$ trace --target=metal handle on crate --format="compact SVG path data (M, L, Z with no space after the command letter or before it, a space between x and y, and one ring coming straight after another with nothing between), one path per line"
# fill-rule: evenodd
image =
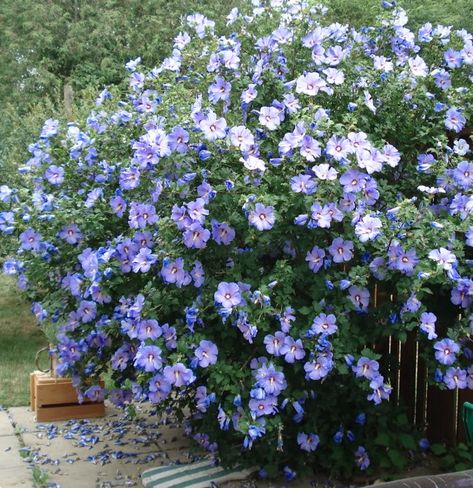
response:
M50 366L48 369L44 370L40 368L39 362L41 353L46 352L50 353L49 352L50 348L47 346L37 351L36 355L35 356L35 365L36 369L43 373L51 373L53 368L53 360L51 356L50 357Z

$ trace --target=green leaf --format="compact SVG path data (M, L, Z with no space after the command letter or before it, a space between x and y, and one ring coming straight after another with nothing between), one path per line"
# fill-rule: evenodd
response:
M432 453L437 456L442 456L440 455L446 454L447 450L445 444L436 443L438 444L432 444L431 449Z
M392 463L396 468L400 469L404 467L406 465L407 461L400 451L393 449L392 449L388 451L388 455Z
M303 315L309 315L312 311L312 309L306 306L302 307L297 310Z
M390 437L385 433L381 433L374 439L375 444L383 446L389 446L390 444Z
M415 439L413 435L405 434L399 434L399 439L401 443L401 445L407 449L412 450L416 450L417 446Z

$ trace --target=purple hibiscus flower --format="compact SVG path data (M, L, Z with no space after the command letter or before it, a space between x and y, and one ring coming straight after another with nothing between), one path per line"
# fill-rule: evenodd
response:
M364 216L361 220L358 221L355 227L355 232L361 242L365 242L376 239L380 234L380 230L382 227L382 223L380 219L375 217L368 216Z
M111 359L112 369L117 370L123 371L127 366L128 362L131 358L130 353L129 346L126 344L116 350Z
M455 255L451 252L445 248L441 247L441 248L430 251L428 257L434 261L445 270L447 271L451 270L453 266L457 264L457 259Z
M297 442L302 450L309 452L315 451L320 441L319 436L313 433L307 434L303 432L299 432L297 436Z
M92 321L96 316L96 302L84 300L80 302L79 307L77 311L78 316L83 323L87 323Z
M264 341L265 346L268 353L277 356L281 356L281 349L284 343L285 335L283 332L279 331L273 335L269 334L265 336Z
M316 188L316 183L310 175L300 174L302 175L297 175L292 178L290 182L291 188L293 192L298 193L311 194L315 192Z
M224 222L219 222L215 220L211 221L212 227L212 237L218 245L227 245L235 239L235 233L234 229Z
M184 364L180 363L176 363L175 365L169 366L164 367L164 376L167 381L172 385L176 387L186 386L192 383L196 379L191 369L187 368Z
M261 203L257 203L254 210L250 211L248 218L250 224L254 226L258 231L270 230L273 226L275 222L275 218L274 209L272 206L265 206Z
M358 361L356 365L352 366L352 369L356 376L357 377L364 377L370 380L379 375L379 363L376 361L365 357L361 357Z
M229 133L230 140L233 145L238 148L243 152L249 151L255 143L254 137L250 130L244 126L238 126L232 128Z
M369 176L354 169L352 169L347 171L340 177L339 181L342 186L345 193L355 193L361 191L366 182L369 178Z
M286 307L284 311L281 315L277 315L276 317L279 321L281 326L281 330L286 333L288 333L292 326L292 320L293 322L296 318L294 314L294 309L291 307Z
M41 132L40 135L41 138L47 138L52 137L58 134L59 130L59 121L55 119L49 119L45 121L45 122Z
M153 237L151 233L149 232L136 232L133 238L133 242L137 244L140 248L142 247L146 247L151 249L153 246Z
M203 132L205 138L210 141L214 141L220 138L225 137L226 132L227 124L224 118L217 118L217 115L211 110L208 115L199 122L199 126Z
M165 345L169 350L176 349L177 345L177 333L175 328L168 325L169 324L165 324L161 326L162 332L162 334L165 341Z
M369 385L373 392L367 396L368 401L373 401L378 406L382 401L388 399L392 391L392 387L384 383L384 379L382 375L378 374L379 375L374 376Z
M59 234L59 237L65 240L67 243L72 244L76 244L81 240L82 236L82 234L77 224L70 224L62 229Z
M194 352L195 355L198 360L199 367L205 368L209 366L217 363L218 350L217 346L213 342L206 340L202 340L199 345Z
M84 396L91 401L95 402L99 402L104 400L105 396L105 390L101 387L99 385L95 385L90 387L84 392Z
M460 352L460 348L458 344L450 339L446 338L440 341L439 341L434 344L435 353L435 357L439 363L445 365L449 365L453 364L456 360L456 354Z
M463 278L458 280L456 286L452 288L451 295L451 302L456 305L466 308L470 305L472 301L473 289L473 281L469 279Z
M180 126L175 126L171 132L168 136L168 142L170 149L177 152L181 154L185 154L188 148L187 144L189 141L189 133Z
M158 217L154 206L150 204L146 204L135 202L130 203L129 224L130 228L144 228L148 225L154 224L158 221Z
M305 260L309 263L309 267L314 273L318 272L323 265L325 256L325 251L315 245L312 250L307 253Z
M259 120L260 124L266 128L271 131L277 129L280 125L281 121L280 114L280 110L275 107L261 107L259 114Z
M189 216L188 216L186 207L184 206L179 207L176 203L172 208L171 218L176 224L179 230L182 230L188 227L192 222Z
M130 190L138 187L140 183L140 172L138 168L132 167L128 167L130 168L125 168L121 170L120 174L119 179L120 188L124 190Z
M255 373L255 377L257 381L257 386L263 389L267 395L272 395L277 396L287 387L287 383L284 376L284 373L275 369L273 364L269 363L261 366Z
M162 331L160 326L157 320L151 319L143 320L139 322L137 329L137 338L142 341L149 339L154 340L158 338L162 335Z
M21 233L19 237L21 245L21 249L28 250L38 251L40 248L42 236L31 228L29 228Z
M321 154L321 149L319 143L313 138L308 135L305 135L302 140L300 148L300 153L306 160L310 162L314 162Z
M356 451L355 454L355 463L359 468L361 470L365 470L369 467L370 463L370 460L367 452L365 448L361 446L359 446Z
M413 249L406 251L400 245L396 243L392 243L388 251L389 262L388 267L392 269L396 269L410 277L413 273L415 268L419 262L419 258L418 258L415 250Z
M184 269L184 258L177 258L175 261L165 260L163 266L161 270L161 276L165 282L170 284L174 283L179 288L186 285L190 283L190 277L188 273Z
M367 308L369 303L370 293L368 289L364 288L360 288L357 286L351 286L349 289L349 299L358 310L365 311Z
M335 315L331 314L327 315L324 312L315 317L312 324L311 329L315 334L324 334L329 335L333 334L337 332L338 328L336 324L336 319Z
M202 263L200 261L196 261L193 268L190 273L191 276L194 282L194 286L198 288L200 287L204 284L205 280L205 274Z
M332 215L331 208L327 205L321 206L320 203L316 202L311 205L311 217L313 220L313 225L316 227L326 228L330 228L331 223L332 219Z
M240 304L242 299L240 292L240 289L237 283L231 282L221 282L218 286L217 290L214 295L215 302L225 308L230 309Z
M326 83L320 76L317 72L309 72L308 74L302 75L297 79L296 88L296 93L299 93L312 96L317 95L320 90L326 87Z
M438 337L435 330L435 325L437 318L434 313L427 312L421 313L420 322L420 328L423 332L427 334L429 340L436 339Z
M148 383L150 392L157 392L159 391L167 394L168 393L170 392L172 387L168 380L165 378L163 374L158 373L151 378Z
M143 342L138 349L134 361L134 366L147 372L154 372L160 370L162 366L161 350L158 346L146 345Z
M206 229L198 222L193 222L184 232L183 237L183 241L186 247L190 248L199 249L205 248L206 244L210 237L210 230Z
M452 107L446 112L445 119L445 127L448 129L458 133L464 128L466 121L465 117L462 114L457 108Z
M291 336L286 336L283 344L280 350L281 355L283 355L286 362L291 364L298 360L304 359L305 355L305 351L301 339L294 340Z
M464 189L469 189L473 184L473 164L467 161L463 161L458 164L458 166L453 170L452 175L456 183Z
M199 198L194 201L190 202L186 204L187 209L187 213L192 220L201 224L204 224L205 218L209 213L209 212L205 207L206 202L203 198Z
M250 410L254 413L256 417L267 415L274 415L277 411L277 401L276 397L270 396L266 396L268 397L262 399L252 398L249 402L249 406Z
M64 180L64 170L62 167L54 165L50 165L46 170L44 174L44 178L51 184L56 186L61 184Z
M331 246L327 249L333 257L333 261L336 263L346 262L352 259L353 255L353 242L348 240L344 240L343 238L339 237L333 240Z
M119 217L123 217L125 210L126 212L127 205L125 200L120 196L115 196L110 199L110 208L111 206L113 212Z
M306 379L315 380L319 380L327 376L332 369L333 365L331 358L324 355L319 355L316 359L308 362L304 364L304 369L306 373Z
M467 372L461 368L455 367L457 368L451 367L446 370L443 380L448 389L463 389L467 388L468 384L467 377Z
M230 97L231 85L230 83L221 77L217 76L215 79L214 83L211 84L208 89L209 100L213 103L216 103L221 100L226 101Z
M152 253L151 249L147 248L141 248L138 254L134 258L132 262L132 266L133 272L137 273L139 272L146 273L150 270L152 265L156 263L158 257Z

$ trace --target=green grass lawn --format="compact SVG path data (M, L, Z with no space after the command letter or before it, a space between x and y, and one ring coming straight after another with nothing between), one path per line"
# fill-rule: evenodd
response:
M34 361L36 352L41 348L47 345L47 340L36 324L36 320L30 310L31 306L21 296L15 284L15 280L0 274L0 405L7 406L14 406L27 405L29 401L29 375L35 368Z

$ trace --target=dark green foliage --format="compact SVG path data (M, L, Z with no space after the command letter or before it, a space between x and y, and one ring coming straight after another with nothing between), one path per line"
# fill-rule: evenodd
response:
M45 119L52 117L60 118L63 113L63 92L65 84L73 86L75 105L83 105L84 90L91 87L94 92L103 85L119 85L126 75L124 64L129 60L140 56L146 66L158 66L164 57L171 54L173 38L179 30L182 18L188 13L199 11L220 22L224 22L227 9L222 10L220 4L214 0L193 1L189 0L168 1L164 0L41 0L1 0L0 5L0 102L2 108L2 119L0 123L0 184L11 180L15 169L27 156L27 146L37 135ZM241 0L233 0L225 7L237 6Z

